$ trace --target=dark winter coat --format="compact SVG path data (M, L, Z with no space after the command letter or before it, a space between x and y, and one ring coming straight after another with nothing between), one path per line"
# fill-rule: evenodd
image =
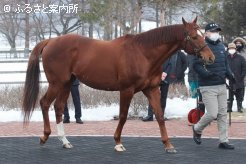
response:
M192 82L197 81L198 81L198 76L196 72L194 71L193 67L194 59L197 57L193 55L187 55L188 67L189 68L188 75L188 80L189 82L194 81Z
M187 69L187 59L185 54L179 50L169 58L169 73L167 73L167 78L170 84L171 83L184 83L185 70Z
M198 76L198 80L199 86L211 86L225 84L225 79L226 77L230 79L234 78L233 77L233 74L227 62L226 54L224 45L219 41L219 40L215 42L210 40L210 39L207 38L205 39L208 46L211 50L215 56L215 60L213 64L209 65L204 65L203 61L199 58L197 56L194 60L193 69L197 72Z
M244 78L246 74L246 62L243 56L242 56L238 54L233 55L235 56L228 55L227 57L228 63L231 69L234 74L236 82L235 84L229 84L233 86L233 90L234 89L244 88Z
M162 66L162 72L168 73L167 74L167 76L164 81L161 81L161 84L166 83L168 83L169 85L170 79L169 81L169 76L168 76L171 70L171 66L170 59L169 57L168 59Z

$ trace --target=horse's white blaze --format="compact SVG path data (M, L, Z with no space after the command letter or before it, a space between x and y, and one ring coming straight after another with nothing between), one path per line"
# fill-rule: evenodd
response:
M126 150L122 144L119 144L117 145L113 148L117 151L122 152L122 151L126 151Z
M203 37L204 37L204 30L200 29L198 31L197 29L197 34Z
M72 148L72 146L65 136L64 128L63 123L64 122L59 122L61 123L57 124L57 128L58 138L63 144L63 147L68 148Z

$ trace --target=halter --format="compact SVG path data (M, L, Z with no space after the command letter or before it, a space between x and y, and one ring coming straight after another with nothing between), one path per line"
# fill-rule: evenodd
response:
M192 39L196 39L198 37L198 33L196 36L192 37L189 35L187 31L184 32L185 40L185 49L188 42L189 43L193 49L194 52L196 56L199 56L200 51L203 51L201 50L207 46L207 44L205 44L200 47L196 47L196 46L192 41ZM203 35L202 31L198 28L197 30L199 30L202 34Z

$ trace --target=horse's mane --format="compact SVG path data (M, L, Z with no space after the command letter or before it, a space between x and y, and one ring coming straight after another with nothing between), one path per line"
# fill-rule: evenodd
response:
M184 29L182 24L178 25L173 25L165 26L153 29L136 35L133 37L133 41L134 41L145 46L156 46L160 45L164 43L168 43L173 42L180 40L184 37Z

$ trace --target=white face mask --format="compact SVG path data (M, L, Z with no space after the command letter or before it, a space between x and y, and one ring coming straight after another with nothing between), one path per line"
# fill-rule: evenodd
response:
M221 38L220 37L219 33L211 33L209 37L209 39L213 41L216 41Z
M232 55L236 53L236 50L234 49L230 49L228 50L229 54L231 54Z

